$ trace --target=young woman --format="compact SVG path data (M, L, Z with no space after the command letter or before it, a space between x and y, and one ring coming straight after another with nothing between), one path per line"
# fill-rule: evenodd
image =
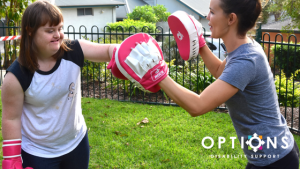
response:
M8 68L2 88L2 101L3 109L2 118L3 154L4 158L2 167L6 169L15 168L22 168L21 153L23 161L23 167L32 167L35 169L81 169L88 168L89 156L89 146L87 128L83 117L81 108L80 75L80 69L83 65L84 59L96 62L106 62L111 60L112 53L115 45L98 44L82 40L76 40L72 41L64 40L63 23L63 17L61 11L55 6L46 1L36 1L25 10L22 20L22 34L19 58Z
M217 80L209 86L199 95L192 92L177 84L169 76L159 83L160 87L166 92L169 97L193 116L198 116L206 113L225 102L240 142L241 142L241 137L245 138L243 150L248 160L247 169L264 168L281 168L298 169L299 165L299 150L293 136L287 126L286 121L280 112L272 73L263 49L257 42L252 39L247 37L246 33L255 26L255 23L262 9L261 8L260 0L211 0L210 5L210 11L207 18L208 19L212 38L222 38L228 51L228 57L223 61L219 60L209 49L206 45L200 48L200 55L211 73ZM266 144L263 145L263 149L256 152L247 149L246 141L249 135L256 134L263 136L263 140ZM267 146L267 137L271 138L271 141L277 143L277 148ZM252 139L252 146L258 146L258 139ZM273 158L268 158L270 154Z

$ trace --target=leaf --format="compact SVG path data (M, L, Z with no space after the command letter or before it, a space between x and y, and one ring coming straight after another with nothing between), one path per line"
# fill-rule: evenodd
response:
M149 122L149 121L147 117L145 118L141 121L137 123L137 125L144 124L150 123ZM143 127L145 126L140 126Z
M166 163L170 161L169 159L164 159L166 160L161 160L161 162Z

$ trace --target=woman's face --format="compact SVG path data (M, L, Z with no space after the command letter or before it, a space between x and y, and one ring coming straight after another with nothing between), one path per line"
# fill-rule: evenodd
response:
M46 25L39 27L37 31L33 40L38 49L38 57L47 57L52 56L59 50L61 45L64 38L64 35L62 27L63 27L63 22L62 22L55 26L50 26L48 22Z
M211 0L210 5L210 11L207 17L207 20L209 20L208 26L209 24L210 28L212 38L221 38L225 36L229 29L228 24L228 18L226 14L223 11L220 6L221 0Z

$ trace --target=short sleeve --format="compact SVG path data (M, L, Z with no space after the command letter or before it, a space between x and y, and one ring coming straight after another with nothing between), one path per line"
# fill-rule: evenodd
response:
M250 58L242 57L242 56L239 58L227 59L228 62L227 62L223 72L219 78L219 79L228 83L234 86L243 92L246 87L255 77L256 71L255 66L255 62Z
M65 52L63 58L67 60L71 61L76 64L80 67L83 67L84 63L84 57L82 49L78 40L67 40L66 42L67 46L72 50L66 51Z
M21 65L19 63L17 58L9 67L10 68L7 68L5 76L6 75L8 71L9 72L13 73L16 78L17 78L20 84L21 85L24 92L27 90L30 85L31 81L33 77L33 73L32 73L27 69Z

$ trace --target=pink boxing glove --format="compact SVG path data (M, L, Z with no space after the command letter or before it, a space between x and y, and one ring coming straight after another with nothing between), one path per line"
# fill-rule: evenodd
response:
M124 40L121 45L117 50L115 56L115 61L119 71L128 79L132 82L140 89L146 92L152 92L154 93L160 90L158 83L164 79L168 74L168 67L163 58L162 52L157 42L149 35L145 33L138 33L131 36Z
M4 139L2 148L3 150L3 156L4 160L2 162L2 169L23 169L22 165L21 150L21 139L16 139L14 140L5 140ZM32 169L34 168L28 167L24 168L27 169Z
M193 17L182 11L176 11L175 13L171 14L168 18L168 24L177 44L179 52L183 60L189 61L191 59L198 56L200 48L206 45L206 42L203 36L202 27L201 23L198 21Z
M117 78L125 80L128 80L120 71L117 66L115 60L115 55L116 51L120 46L121 45L117 45L114 49L113 51L112 58L107 67L107 69L111 69L112 74Z

